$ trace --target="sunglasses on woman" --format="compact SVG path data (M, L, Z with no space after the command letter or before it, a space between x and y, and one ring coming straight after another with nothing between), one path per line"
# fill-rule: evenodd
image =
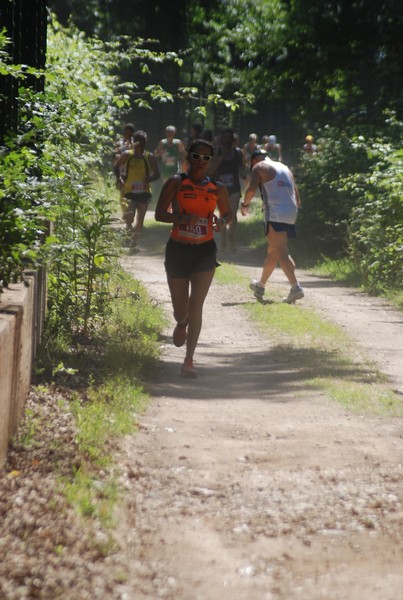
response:
M197 160L201 159L206 162L210 161L212 159L212 155L208 155L196 153L197 152L192 152L190 155L193 160Z

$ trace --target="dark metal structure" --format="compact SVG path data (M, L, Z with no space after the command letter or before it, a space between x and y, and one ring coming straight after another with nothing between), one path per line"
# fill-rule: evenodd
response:
M6 34L10 41L6 49L11 64L25 65L41 69L45 68L46 52L47 0L0 0L0 27L6 30ZM16 130L19 121L18 88L21 84L21 80L11 76L0 76L0 143L3 139L5 134L9 130ZM44 86L44 77L27 76L24 80L23 86L28 86L37 91L42 91Z

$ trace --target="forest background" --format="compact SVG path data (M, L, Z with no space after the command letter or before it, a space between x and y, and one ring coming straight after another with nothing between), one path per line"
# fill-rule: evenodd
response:
M88 334L107 313L111 296L110 275L118 254L109 230L114 208L105 200L111 195L98 182L109 179L111 146L125 120L148 132L152 150L168 123L174 123L182 136L196 120L211 130L228 124L236 129L242 143L253 130L260 135L275 133L284 146L286 161L295 171L303 201L299 224L301 246L299 254L308 265L328 258L343 265L344 273L354 273L363 287L374 293L400 293L403 285L402 100L401 37L403 10L398 0L370 1L243 0L178 2L103 0L49 1L50 10L44 92L37 92L24 85L25 69L12 64L7 53L7 30L0 35L2 77L19 77L20 116L17 131L10 131L3 143L1 157L1 287L21 277L26 265L47 263L49 271L49 320L55 331L65 330ZM320 149L313 160L301 153L305 133L313 133ZM50 220L54 225L51 233L46 226Z

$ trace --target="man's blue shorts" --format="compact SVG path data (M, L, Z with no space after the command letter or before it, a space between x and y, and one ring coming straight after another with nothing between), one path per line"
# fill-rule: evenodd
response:
M296 236L296 229L294 224L290 224L270 221L265 223L265 235L267 235L269 231L269 225L271 225L276 232L286 232L288 238L295 238Z

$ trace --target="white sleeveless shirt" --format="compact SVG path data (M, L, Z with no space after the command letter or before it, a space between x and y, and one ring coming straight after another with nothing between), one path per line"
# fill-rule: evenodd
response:
M298 211L297 203L291 173L287 166L277 161L273 166L276 170L276 174L274 179L261 185L262 197L264 206L265 222L271 221L289 224L295 224Z

